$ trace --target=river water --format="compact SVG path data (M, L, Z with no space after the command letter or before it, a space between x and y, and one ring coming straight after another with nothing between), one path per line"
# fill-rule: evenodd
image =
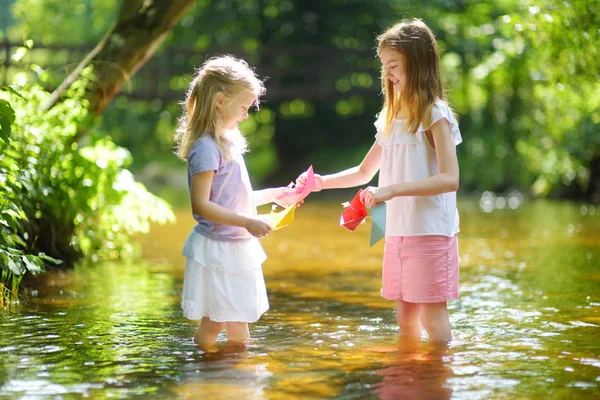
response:
M600 210L590 205L484 197L461 202L460 265L460 299L448 303L455 340L447 347L428 343L399 341L393 303L379 297L383 242L369 248L369 222L350 233L338 225L341 206L338 202L308 203L296 210L296 222L262 240L269 258L263 266L271 308L251 329L252 339L245 349L230 348L220 341L221 352L206 355L191 342L198 323L182 318L180 307L184 260L179 251L193 224L186 207L177 212L178 223L153 227L150 234L137 238L142 256L140 260L82 266L69 271L46 274L27 290L19 303L0 313L0 398L29 399L129 398L158 399L446 399L600 398Z

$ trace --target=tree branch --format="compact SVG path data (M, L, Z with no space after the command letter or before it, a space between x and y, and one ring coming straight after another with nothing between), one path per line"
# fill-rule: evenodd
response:
M88 65L93 65L96 78L89 88L86 96L90 103L89 110L91 115L100 115L118 93L123 85L128 82L153 54L175 25L195 1L192 0L127 0L122 2L120 14L116 23L98 44L67 77L42 106L40 111L47 111L59 102L63 94L80 75L81 71ZM78 139L86 130L83 128L74 140Z

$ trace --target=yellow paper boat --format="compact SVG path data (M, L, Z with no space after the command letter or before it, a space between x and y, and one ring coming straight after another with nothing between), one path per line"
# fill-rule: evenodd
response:
M277 230L284 227L289 225L293 222L294 218L295 211L296 205L292 205L288 207L283 209L282 211L276 212L275 209L276 206L274 206L270 214L263 214L261 215L271 226L273 230Z

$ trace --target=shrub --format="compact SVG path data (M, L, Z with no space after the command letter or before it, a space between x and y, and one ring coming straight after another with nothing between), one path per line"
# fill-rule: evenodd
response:
M146 191L145 186L135 180L127 168L132 161L129 151L114 144L111 139L97 133L83 146L73 141L79 128L88 123L87 102L84 97L87 80L83 79L72 84L62 102L46 112L37 111L50 95L38 85L16 91L10 88L0 93L0 192L2 196L0 204L0 256L4 297L16 295L22 276L26 273L38 274L50 263L62 263L67 266L83 259L94 261L113 259L134 253L130 238L133 233L148 232L150 222L163 223L174 220L174 215L168 203Z

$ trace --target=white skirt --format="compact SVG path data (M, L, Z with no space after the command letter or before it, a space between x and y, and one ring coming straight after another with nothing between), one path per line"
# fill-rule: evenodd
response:
M257 238L245 240L227 241L218 241L210 239L192 230L184 245L183 254L187 259L184 280L182 299L183 316L189 319L196 320L206 317L215 322L256 322L269 307L265 283L261 267L262 263L266 260L266 255Z

